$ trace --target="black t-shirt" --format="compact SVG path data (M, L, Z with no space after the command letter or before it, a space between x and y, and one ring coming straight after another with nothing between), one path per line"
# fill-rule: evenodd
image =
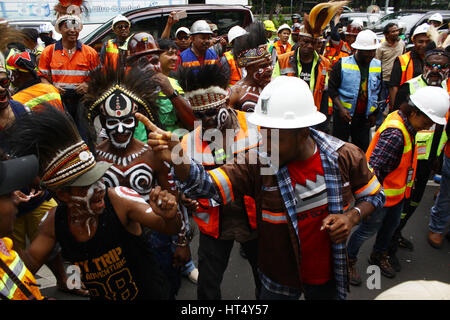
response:
M63 258L79 266L81 271L81 280L89 290L92 300L165 300L169 298L168 281L162 273L156 261L153 253L146 243L144 235L136 236L128 232L120 221L109 199L107 191L104 199L105 203L105 211L99 216L98 227L94 237L84 243L76 241L69 229L67 214L67 207L64 203L58 206L55 216L55 229L56 239L61 245Z
M302 67L299 76L299 78L303 80L308 83L308 85L310 84L312 69L313 61L312 61L309 63L300 62Z

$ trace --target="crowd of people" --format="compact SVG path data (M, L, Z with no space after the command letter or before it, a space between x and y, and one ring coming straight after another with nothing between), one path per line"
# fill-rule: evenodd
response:
M382 41L357 20L344 27L339 20L345 1L320 3L302 18L295 13L291 25L276 26L271 20L253 22L245 28L237 25L227 30L227 37L216 37L218 25L203 19L172 31L172 26L180 21L175 11L170 14L160 39L147 32L133 32L128 18L119 14L111 24L115 37L105 42L100 52L78 40L83 24L82 10L73 10L67 1L56 4L55 30L62 38L54 42L48 25L36 30L19 30L0 22L0 231L0 297L6 299L45 299L36 286L34 275L44 263L51 269L61 290L99 300L176 299L183 275L196 284L198 300L221 300L221 285L235 241L240 244L242 256L250 263L255 287L255 298L263 300L345 299L350 285L362 285L357 269L358 251L366 240L377 234L368 263L379 266L381 274L392 279L402 268L395 254L399 246L413 251L413 245L401 232L420 203L430 176L440 174L440 191L430 212L428 242L433 248L441 248L450 219L450 179L449 104L450 38L436 30L443 21L439 17L414 29L411 50L406 52L398 24L386 24ZM80 268L82 287L74 289L68 286L64 260ZM189 245L195 229L199 232L198 262L194 263ZM46 47L37 45L40 36Z

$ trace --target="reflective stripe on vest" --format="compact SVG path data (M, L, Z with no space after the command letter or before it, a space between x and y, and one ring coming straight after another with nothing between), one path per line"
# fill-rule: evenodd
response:
M380 127L376 132L372 140L366 153L366 158L370 163L370 156L375 148L381 133L388 128L396 128L401 130L404 138L404 144L402 157L400 163L397 168L388 174L384 180L383 185L386 198L385 207L391 207L397 204L405 198L407 199L410 197L411 189L413 185L416 172L417 162L417 150L414 150L414 157L412 160L413 152L413 146L409 132L408 132L401 116L395 111L389 115Z
M372 195L374 194L380 189L381 185L375 175L374 175L367 185L366 183L366 185L355 192L355 199L359 199L363 197Z
M276 224L287 223L287 220L286 213L280 212L282 213L276 213L265 210L262 210L262 220L271 223Z
M42 104L47 103L53 106L62 111L64 110L60 95L58 90L52 85L41 83L37 84L22 90L12 96L13 99L20 102L25 105L31 109Z
M9 299L12 299L17 288L17 286L14 282L8 275L7 273L3 273L0 284L0 292L4 295ZM9 267L14 274L21 280L25 274L26 270L26 268L23 262L17 254L14 260L9 266Z
M348 109L350 111L350 115L353 116L355 110L360 89L361 76L359 67L354 56L345 57L340 60L342 61L341 68L341 84L338 89L339 93L339 98L344 108ZM367 83L368 101L365 113L366 117L375 112L378 106L378 98L381 82L381 62L375 58L370 63Z

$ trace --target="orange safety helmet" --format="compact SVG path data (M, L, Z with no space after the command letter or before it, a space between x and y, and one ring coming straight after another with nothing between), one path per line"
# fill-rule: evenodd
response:
M155 53L159 54L163 52L158 46L152 35L148 33L144 32L140 32L135 34L128 40L127 61L128 63L133 60L141 56L146 54Z

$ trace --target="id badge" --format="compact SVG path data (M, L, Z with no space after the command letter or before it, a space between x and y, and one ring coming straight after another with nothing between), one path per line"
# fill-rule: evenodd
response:
M408 170L407 180L407 184L410 184L412 180L414 171L415 170L411 167L409 167Z

